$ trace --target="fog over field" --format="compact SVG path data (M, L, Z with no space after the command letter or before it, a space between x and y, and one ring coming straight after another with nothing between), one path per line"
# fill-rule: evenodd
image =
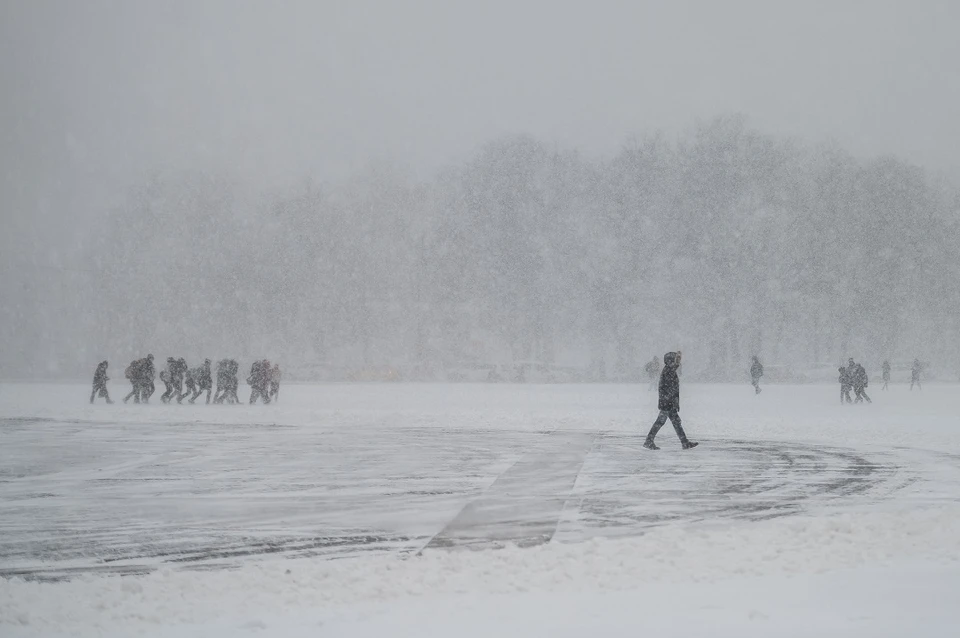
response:
M654 3L483 2L145 2L41 0L0 5L0 219L0 378L78 378L109 358L114 378L136 356L271 358L305 378L381 378L390 370L408 379L457 380L464 370L549 363L563 379L635 381L652 355L682 348L688 375L708 380L743 380L751 355L759 355L775 378L833 369L852 355L875 373L885 358L899 370L920 357L932 378L955 380L960 372L960 98L960 5L954 2Z

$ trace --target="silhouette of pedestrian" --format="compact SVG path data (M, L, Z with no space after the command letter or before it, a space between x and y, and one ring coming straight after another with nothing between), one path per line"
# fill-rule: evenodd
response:
M689 441L683 429L679 414L680 404L680 394L679 379L677 371L681 363L681 352L669 352L664 355L664 365L659 382L659 396L658 407L660 411L646 438L643 447L652 450L659 450L654 441L657 434L669 418L677 434L683 449L690 449L697 446L697 442Z

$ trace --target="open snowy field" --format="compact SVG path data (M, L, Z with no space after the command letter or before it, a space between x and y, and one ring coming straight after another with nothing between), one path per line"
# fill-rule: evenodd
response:
M836 386L769 386L757 397L748 385L683 385L681 411L688 434L702 446L683 453L669 423L658 437L659 453L640 448L655 413L655 393L630 385L285 385L279 406L88 405L89 387L75 385L2 384L0 393L0 636L462 635L723 635L956 635L960 600L960 386L930 385L921 390L870 388L873 405L841 406ZM126 392L122 384L110 385L115 400Z

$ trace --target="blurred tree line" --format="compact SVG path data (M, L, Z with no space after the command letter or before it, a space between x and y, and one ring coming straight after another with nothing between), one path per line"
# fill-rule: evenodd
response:
M675 140L660 134L627 141L613 158L594 159L523 136L500 139L427 181L417 181L393 165L377 164L344 183L326 184L305 180L285 192L258 192L228 176L185 172L159 172L139 186L90 237L84 274L74 275L69 311L45 328L83 370L111 353L125 360L150 352L188 356L267 356L282 361L352 366L399 365L428 373L467 362L543 361L579 365L595 378L631 379L653 355L680 348L698 377L714 379L743 379L751 355L758 354L766 363L799 366L834 364L850 355L876 366L881 359L925 358L953 374L960 365L960 196L954 186L892 156L861 161L833 146L812 148L750 129L741 117L723 117L701 124Z

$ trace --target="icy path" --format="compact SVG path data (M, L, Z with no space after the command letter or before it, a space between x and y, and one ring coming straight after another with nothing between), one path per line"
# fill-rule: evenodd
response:
M628 589L666 580L680 582L878 566L890 560L960 560L960 387L935 385L913 395L902 388L876 395L874 406L835 406L833 387L770 387L757 398L740 386L690 386L684 388L684 423L702 447L681 453L671 429L663 429L657 454L641 449L642 436L655 414L652 396L633 386L305 386L284 388L284 403L277 406L88 406L81 386L1 385L0 390L0 575L56 584L0 580L0 623L43 634L100 616L84 610L107 604L111 622L140 623L155 598L164 601L177 623L218 617L218 610L244 599L243 609L275 613L291 595L305 605L386 600L415 593L486 592ZM90 575L157 573L119 586ZM260 602L248 600L252 586Z
M0 575L53 579L79 572L141 573L163 564L203 569L239 565L248 558L263 555L341 557L367 552L411 553L423 550L537 545L552 540L577 542L596 537L633 537L658 524L733 519L760 520L828 507L840 508L935 499L935 495L960 493L960 458L944 453L869 444L858 448L819 443L705 437L700 449L680 454L671 430L663 430L664 450L653 455L641 448L640 424L625 429L615 416L603 428L590 411L566 413L563 429L549 419L549 410L525 415L493 406L488 413L463 412L438 425L435 403L418 413L370 410L360 401L352 412L304 413L297 408L316 404L315 387L286 388L283 406L99 406L85 410L105 420L67 420L61 415L0 417L3 440L0 467ZM880 406L835 407L844 416L864 417ZM62 402L64 386L49 391ZM603 412L602 392L597 392L597 412ZM705 428L688 417L693 433ZM419 386L405 386L403 390L415 395ZM243 418L275 423L243 423Z

